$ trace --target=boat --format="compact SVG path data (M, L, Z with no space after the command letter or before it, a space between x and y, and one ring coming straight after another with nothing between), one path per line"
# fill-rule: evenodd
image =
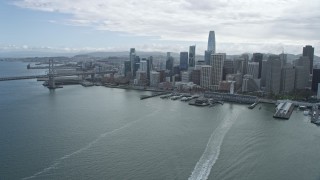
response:
M298 109L300 110L304 110L308 108L305 106L299 106Z

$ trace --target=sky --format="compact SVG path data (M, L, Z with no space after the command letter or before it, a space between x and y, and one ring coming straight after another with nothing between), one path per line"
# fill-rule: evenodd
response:
M314 0L151 0L37 0L0 0L0 52L33 51L78 52L103 51L128 51L130 47L135 47L137 51L152 51L173 52L188 51L190 45L196 45L196 54L203 54L207 47L207 42L209 31L214 30L216 35L216 44L217 52L223 52L231 55L236 54L257 52L278 54L282 52L296 54L301 54L303 45L311 45L315 47L315 54L320 55L320 0Z

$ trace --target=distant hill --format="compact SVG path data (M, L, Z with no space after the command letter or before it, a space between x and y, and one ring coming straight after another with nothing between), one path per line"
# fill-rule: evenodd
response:
M21 51L1 52L0 50L0 58L18 58L39 57L56 57L63 56L67 57L80 56L84 56L99 57L103 58L115 56L118 57L129 57L129 51L111 52L55 52L33 51ZM136 51L136 54L142 58L146 58L147 57L152 56L156 59L160 59L165 60L166 56L166 52L152 52ZM287 54L288 63L289 62L291 62L297 59L302 55L300 54L296 55L292 54ZM179 53L171 52L171 56L172 56L177 60L178 60L180 55ZM204 60L204 56L201 54L197 54L196 56L196 60ZM314 64L320 63L320 57L315 55L314 60ZM233 59L238 57L241 55L227 55L227 59ZM251 58L253 54L249 54L250 59ZM265 54L268 55L270 54Z

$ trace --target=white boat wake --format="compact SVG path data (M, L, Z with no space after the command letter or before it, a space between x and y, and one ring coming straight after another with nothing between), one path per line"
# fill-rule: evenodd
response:
M213 166L218 158L220 153L220 149L224 138L226 134L232 126L236 119L237 119L239 112L232 112L234 113L230 116L227 115L224 119L219 125L213 132L210 137L205 150L201 157L197 163L190 177L189 176L189 180L206 180L210 174L210 172Z
M61 162L62 164L62 161L71 157L77 154L79 154L87 150L97 143L103 138L109 135L115 134L116 133L121 130L125 129L133 125L134 124L139 122L145 119L146 117L151 116L158 112L160 110L156 110L140 119L133 121L121 127L108 132L106 132L100 135L94 140L89 143L85 146L78 150L64 156L54 161L49 167L45 168L38 172L37 172L31 176L23 178L21 179L25 180L32 179L38 177L38 176L48 172L51 170L56 169Z

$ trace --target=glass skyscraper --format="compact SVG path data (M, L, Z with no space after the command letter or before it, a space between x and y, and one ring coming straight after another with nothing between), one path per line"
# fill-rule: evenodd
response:
M215 36L215 32L214 31L210 31L209 34L208 41L208 45L207 50L212 52L212 54L215 54L216 52Z

